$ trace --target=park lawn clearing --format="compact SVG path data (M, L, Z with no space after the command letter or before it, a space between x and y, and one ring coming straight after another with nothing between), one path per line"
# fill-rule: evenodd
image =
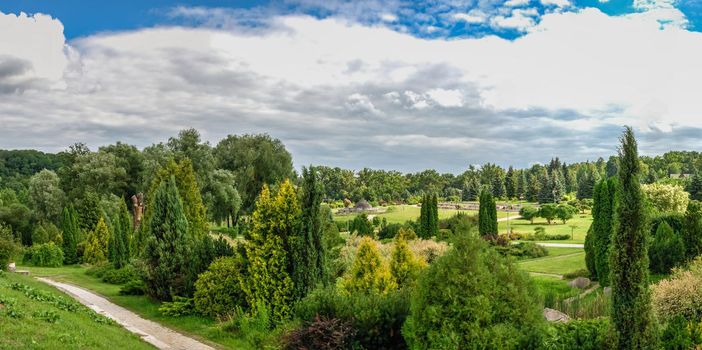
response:
M509 223L512 233L527 234L534 234L535 227L544 227L546 235L573 235L573 239L550 241L548 242L573 243L584 243L585 237L592 223L592 216L589 214L578 214L564 224L559 220L555 220L549 225L545 219L541 218L535 218L533 225L527 220L522 219L510 220ZM507 233L508 221L500 221L498 224L499 233Z
M411 205L398 205L394 206L388 206L386 212L375 214L369 214L381 219L386 218L388 223L398 223L402 224L411 220L416 220L419 218L421 209L419 206ZM467 215L476 215L479 213L474 210L466 210L446 209L438 208L439 219L447 219L459 213L463 213ZM348 215L334 215L334 220L341 222L352 220L359 214L352 214ZM511 212L497 211L497 217L501 218L518 215L518 213Z
M28 267L21 267L30 271L32 275L46 277L56 281L75 285L91 291L104 297L113 303L129 310L146 319L156 322L173 329L185 335L209 344L226 348L241 349L251 349L252 347L244 340L232 333L221 330L217 322L213 319L199 315L177 316L171 316L163 315L158 309L162 303L146 296L119 295L120 286L106 283L95 277L85 274L88 268L76 265L54 268Z
M155 349L151 345L145 342L119 325L87 308L63 293L30 277L7 273L0 273L0 329L3 335L0 339L0 349L115 349L118 343L118 348L131 349Z
M580 252L553 256L548 256L540 258L519 261L518 264L521 269L530 272L551 274L562 275L579 270L585 269L585 253L581 248Z

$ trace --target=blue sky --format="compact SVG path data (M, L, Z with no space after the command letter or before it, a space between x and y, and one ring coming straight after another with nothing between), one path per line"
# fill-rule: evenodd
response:
M65 35L69 39L107 31L131 30L161 25L194 25L188 19L171 16L170 11L175 7L195 7L243 10L262 9L272 14L296 14L303 13L321 18L340 14L344 10L332 9L305 1L299 1L223 0L205 1L201 0L181 1L155 0L88 1L76 0L48 1L6 0L0 3L0 11L7 13L45 13L61 19L65 27ZM505 1L493 1L494 5L482 6L475 1L406 1L396 6L387 6L390 11L399 8L398 21L389 27L398 28L409 28L414 35L428 38L479 36L494 34L507 38L514 38L524 34L518 30L499 29L483 24L471 24L446 20L446 14L467 12L473 9L499 9L504 7ZM597 8L610 15L619 15L637 12L631 0L611 0L604 2L597 0L575 0L569 8L573 10L586 7ZM698 0L677 1L676 7L684 13L690 22L688 29L695 30L702 19L702 1ZM524 7L537 9L540 14L553 10L554 6L545 6L538 1L530 0ZM432 25L444 30L434 33L428 33L420 29ZM371 23L383 22L378 18L367 18L361 20ZM388 5L398 1L387 1Z
M413 171L430 168L459 173L470 164L493 163L524 166L558 156L568 162L607 157L616 152L617 138L624 124L635 127L643 154L659 154L672 149L702 149L702 109L697 90L702 77L702 24L702 0L585 0L442 0L420 1L390 0L288 0L281 2L233 1L4 1L0 6L0 148L33 148L56 152L79 140L94 148L120 140L142 147L166 140L181 129L195 126L212 144L228 134L266 132L282 140L293 155L296 166L322 164L357 169L367 167Z

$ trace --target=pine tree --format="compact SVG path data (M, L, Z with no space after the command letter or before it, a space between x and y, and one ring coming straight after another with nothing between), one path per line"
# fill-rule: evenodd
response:
M438 206L438 198L437 194L433 194L432 214L432 223L431 228L433 237L437 237L439 232L439 227Z
M481 194L480 200L479 211L479 232L481 236L492 235L496 235L498 232L497 221L496 206L494 198L490 191L484 190Z
M394 240L394 244L391 256L390 269L391 275L395 283L399 288L413 284L422 268L426 266L426 263L420 258L415 257L411 250L410 250L404 234L404 229L400 229Z
M587 232L584 243L585 259L586 267L592 279L597 279L596 249L594 241L593 225L591 225Z
M77 241L80 236L77 215L72 207L68 206L63 209L61 224L61 228L63 235L63 242L62 247L64 254L64 264L74 264L78 262L77 249Z
M174 177L182 207L188 223L188 234L193 237L201 238L208 233L208 228L206 212L198 186L195 174L193 170L191 161L187 158L178 163L172 160L166 165L158 171L151 183L151 186L146 197L147 204L153 200L156 191L162 182L164 182ZM140 250L145 245L144 241L151 217L153 216L152 207L147 205L140 229L133 245L136 250Z
M430 212L430 198L428 194L424 194L422 200L420 211L419 226L419 236L423 238L427 238L431 237L430 228L430 218L429 220Z
M380 294L385 293L396 287L389 270L383 262L375 241L365 236L359 245L356 258L348 274L343 280L342 285L344 290L350 294L360 293L367 294Z
M527 183L527 178L525 172L520 170L519 172L517 189L516 198L519 199L524 199L526 198L527 188L528 187Z
M688 205L685 215L682 233L686 251L686 256L689 261L700 255L702 255L702 203L695 200L691 200Z
M320 211L322 196L322 190L317 180L317 174L314 167L303 168L302 209L300 232L298 236L296 251L294 257L294 272L292 276L296 291L297 298L302 298L320 282L326 280L323 275L325 268L325 260L326 254L322 239L322 223Z
M701 176L697 173L695 173L692 178L689 186L688 187L688 191L690 194L690 199L696 200L698 201L702 200L702 176Z
M104 218L105 217L100 217L94 229L88 235L83 257L83 261L91 264L95 264L103 262L107 260L108 250L108 244L111 234Z
M511 199L516 197L517 187L517 175L515 171L512 166L509 166L508 170L505 177L505 191L507 199Z
M149 221L145 240L144 259L146 273L145 282L149 294L161 300L171 300L175 296L187 296L192 295L194 281L189 278L192 264L193 241L189 234L188 222L183 209L183 204L177 190L175 177L171 176L168 180L161 182L155 191L150 202L152 216Z
M637 151L637 145L632 129L627 127L621 139L619 154L618 192L616 197L615 216L615 227L613 236L610 263L612 291L612 305L611 320L615 335L615 347L619 349L657 349L656 325L654 321L648 284L648 254L646 220L643 195L640 186L640 177L641 167Z
M120 201L120 209L118 214L113 219L113 239L111 240L114 245L112 250L113 254L112 258L113 266L117 269L124 267L129 263L130 255L129 251L131 230L131 220L124 201Z
M275 197L272 197L268 186L264 185L257 201L252 217L252 224L245 248L249 263L247 271L247 282L244 287L246 296L250 305L266 305L270 311L270 315L275 322L279 322L289 317L292 311L292 304L295 294L295 286L291 276L295 275L294 270L294 253L291 249L297 246L297 238L296 233L300 233L299 222L301 211L296 192L288 179L280 187Z

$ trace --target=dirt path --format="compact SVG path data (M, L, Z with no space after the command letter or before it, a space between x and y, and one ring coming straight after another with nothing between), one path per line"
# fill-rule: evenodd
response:
M507 221L515 220L518 219L523 218L519 215L515 215L517 216L511 216L497 219L498 222Z
M183 335L152 321L144 319L132 312L109 301L103 297L81 288L72 285L54 281L47 278L39 277L36 279L55 287L98 313L110 318L114 320L131 332L136 334L144 340L159 349L167 350L214 350L214 348L189 337ZM116 348L119 348L118 344L114 344Z

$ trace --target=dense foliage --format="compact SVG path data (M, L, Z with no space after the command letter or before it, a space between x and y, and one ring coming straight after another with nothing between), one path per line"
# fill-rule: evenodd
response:
M650 300L650 293L648 289L648 240L646 228L646 218L640 181L641 166L637 153L637 145L632 129L627 127L621 139L618 184L615 209L615 223L610 261L612 292L612 308L611 319L615 334L615 347L621 349L642 349L657 348L657 333Z
M535 347L541 340L541 326L543 322L541 312L534 288L525 273L518 270L516 266L498 255L479 239L471 236L464 236L457 239L452 250L429 266L421 276L413 293L410 314L403 331L411 349L440 348L460 348L466 344L479 348L521 349Z

